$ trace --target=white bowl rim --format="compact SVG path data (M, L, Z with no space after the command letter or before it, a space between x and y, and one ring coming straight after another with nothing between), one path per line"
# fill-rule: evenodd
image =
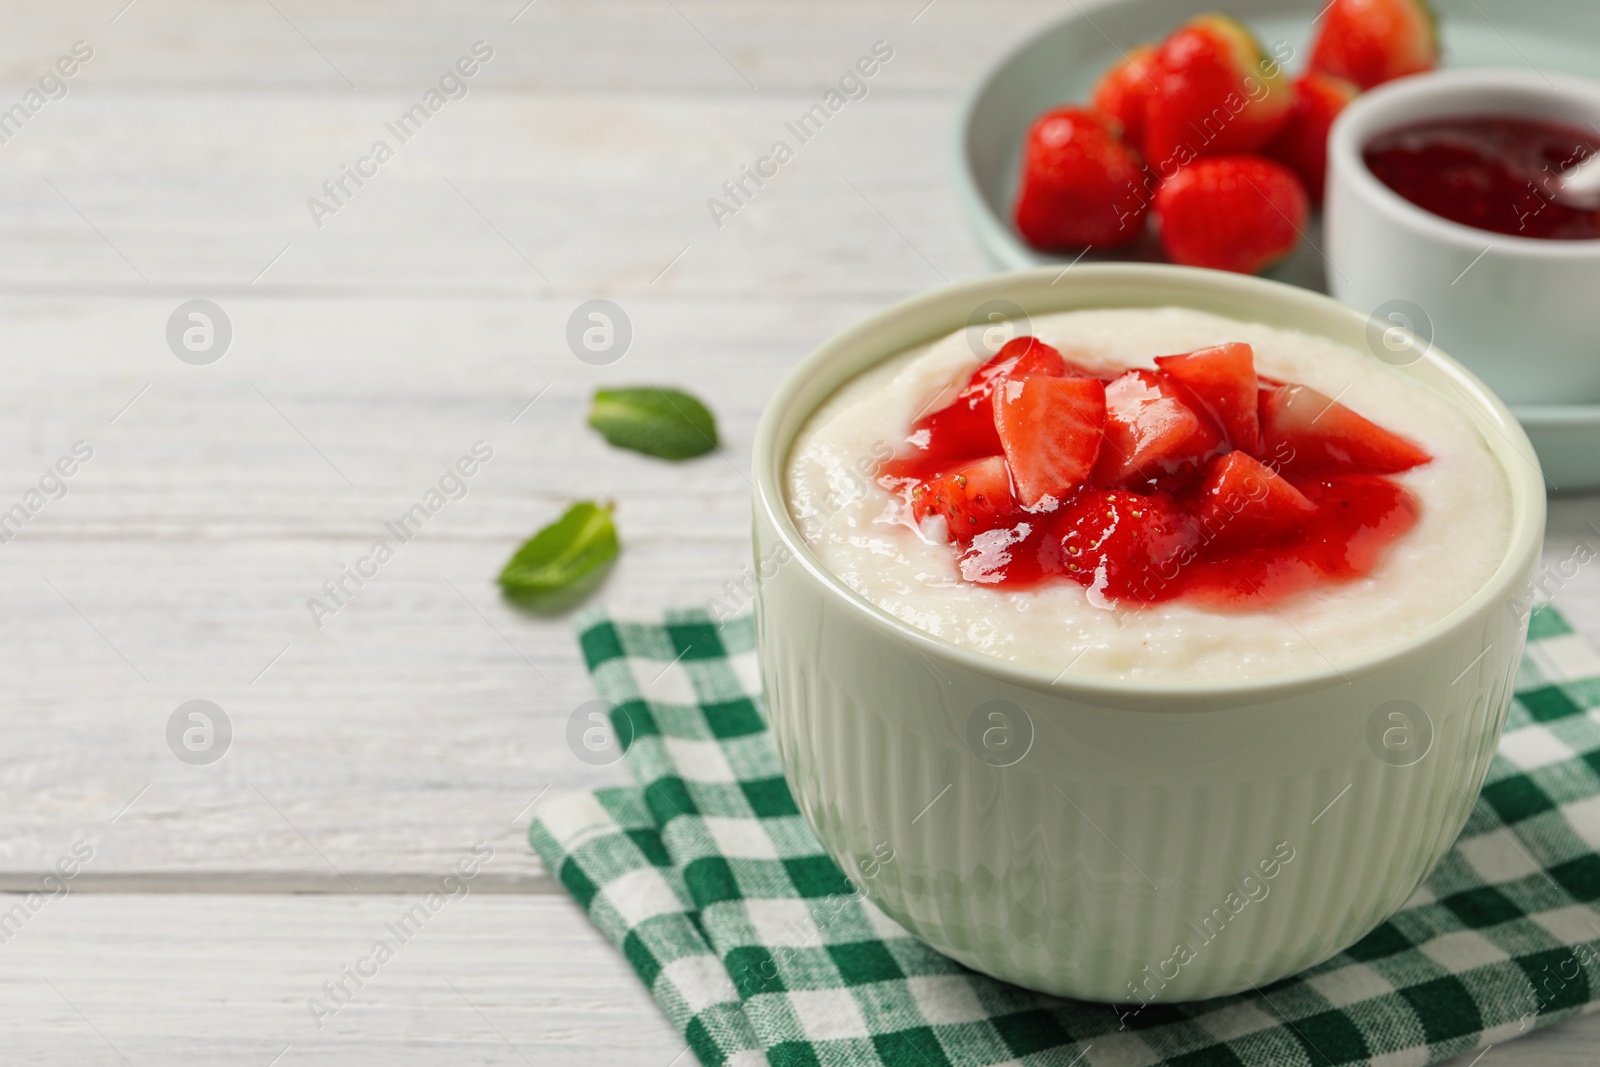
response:
M1564 260L1600 260L1600 238L1568 240L1525 237L1484 230L1446 219L1410 202L1379 180L1367 167L1362 156L1363 145L1382 132L1424 120L1416 117L1385 124L1387 114L1419 101L1437 102L1441 108L1430 117L1501 115L1539 116L1514 103L1533 97L1568 107L1575 102L1593 109L1595 122L1600 125L1600 82L1568 75L1549 75L1510 68L1452 68L1407 76L1367 90L1341 111L1330 130L1328 147L1330 184L1338 171L1347 176L1355 192L1394 222L1432 238L1478 254L1484 251L1535 261ZM1494 104L1452 109L1451 100L1465 91L1506 93L1507 108L1497 111Z
M1498 567L1474 594L1442 618L1386 648L1324 667L1257 678L1169 683L1088 676L1066 676L949 642L904 622L849 588L816 557L795 525L787 507L787 464L793 441L825 397L805 411L785 440L778 440L778 426L801 392L861 336L896 319L932 314L940 305L957 300L965 306L1002 296L1007 285L1064 278L1056 267L994 274L930 290L883 309L829 337L790 370L767 403L757 428L752 454L753 505L762 512L788 552L828 592L859 613L893 632L924 656L936 656L1025 689L1121 705L1189 700L1204 701L1210 710L1230 700L1243 704L1283 698L1350 682L1407 658L1471 620L1490 603L1511 595L1525 579L1527 561L1539 560L1546 509L1543 474L1537 464L1515 464L1502 453L1505 448L1532 457L1532 445L1507 406L1468 370L1435 347L1418 363L1431 363L1450 380L1462 399L1454 404L1501 428L1505 446L1484 435L1511 488L1511 531ZM1073 267L1066 291L1076 284L1119 284L1133 292L1144 282L1181 288L1185 283L1220 294L1258 298L1291 312L1296 307L1367 321L1368 316L1329 297L1287 284L1251 276L1163 264L1109 263ZM883 353L873 365L907 349ZM906 348L939 339L930 335Z
M1585 426L1600 425L1600 402L1585 404L1516 404L1510 408L1518 420L1526 426L1530 424L1541 427L1562 426Z

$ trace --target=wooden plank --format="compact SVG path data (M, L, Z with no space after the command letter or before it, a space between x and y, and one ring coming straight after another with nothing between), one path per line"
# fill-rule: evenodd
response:
M96 442L95 456L0 554L0 586L12 607L0 627L14 654L0 660L0 679L21 697L4 712L10 736L0 794L7 824L5 870L39 870L80 835L98 844L97 870L304 870L422 871L481 836L505 848L519 840L530 801L545 787L621 781L619 769L596 769L576 759L565 744L566 716L592 694L566 620L530 617L502 603L491 579L518 542L575 496L616 498L627 550L597 600L625 610L704 602L737 576L748 554L748 446L760 403L785 362L744 337L793 332L794 308L752 309L732 317L674 310L672 330L704 352L694 370L667 378L701 391L722 415L727 453L677 468L609 449L581 424L589 383L607 380L565 352L544 355L538 367L516 346L530 315L509 305L485 317L476 305L443 313L499 324L454 361L432 359L428 322L441 309L384 302L369 313L369 342L345 349L337 372L317 370L315 356L284 346L289 364L254 366L249 355L202 370L216 375L196 380L175 360L112 426L106 423L143 385L118 378L103 348L85 343L81 369L44 368L26 354L55 330L70 330L79 303L39 317L16 311L23 341L1 360L16 386L0 404L2 482L21 491L81 435ZM165 723L179 703L198 697L218 702L234 720L236 747L215 767L180 763L166 746ZM415 540L402 546L386 530L481 434L496 454ZM396 557L338 614L316 628L305 604L381 536L395 543ZM282 329L317 331L353 308L324 301L272 302L259 313ZM509 419L559 374L567 374L512 426ZM317 449L358 484L352 490ZM314 384L320 372L345 383Z
M289 1067L479 1063L669 1067L685 1048L635 977L570 901L560 897L494 898L477 892L445 905L319 1029L305 1002L365 954L415 901L409 897L74 895L50 903L0 949L0 1041L8 1063L255 1065ZM1481 1062L1528 1067L1589 1067L1600 1021L1592 1016L1495 1046ZM1449 1067L1470 1067L1475 1054L1450 1061Z
M896 87L904 92L961 92L992 59L1039 24L1067 13L1047 0L1009 0L979 5L923 0L825 1L803 4L747 4L724 0L677 0L670 6L647 0L477 0L449 4L410 2L381 5L353 0L314 4L304 0L221 8L200 0L141 0L119 15L127 0L34 5L7 14L8 39L0 53L0 69L8 83L29 83L75 39L88 39L97 48L73 92L94 88L181 93L235 89L251 92L280 89L352 96L383 90L421 91L476 39L490 42L496 53L482 75L485 84L508 90L565 92L639 90L729 94L826 89L876 40L887 40L897 48Z
M542 877L513 819L541 789L621 780L574 759L563 741L566 716L591 694L565 620L529 619L501 604L489 580L520 539L577 495L618 499L627 552L598 600L624 610L702 603L738 576L748 556L748 447L762 401L789 365L824 336L883 303L939 280L924 251L976 273L983 264L957 221L945 246L909 247L895 231L950 209L944 184L946 104L874 98L837 124L721 232L703 214L703 199L804 99L664 102L649 96L531 100L474 97L403 158L320 234L302 216L304 195L384 113L371 102L278 93L148 99L83 94L9 147L21 166L0 176L0 292L11 343L0 357L0 470L17 497L78 439L92 442L96 456L0 555L0 585L17 608L0 627L17 654L0 662L0 679L22 697L5 716L13 743L0 789L7 827L0 870L37 872L80 837L97 844L95 873L111 887L194 873L250 889L253 873L325 888L426 871L481 836L520 859L519 879ZM581 422L594 385L642 380L688 385L722 417L725 454L675 468L607 449ZM306 604L480 437L497 448L466 499L451 505L323 630L311 627ZM602 293L624 304L635 322L635 345L617 365L590 368L566 349L565 322L579 301ZM165 747L165 721L180 702L214 699L236 720L237 748L213 768L182 765ZM221 363L192 368L168 352L164 325L177 302L201 294L222 302L234 326L234 343ZM94 162L62 170L83 143L104 146ZM849 156L862 194L829 168ZM814 225L820 209L846 223L839 231ZM548 288L521 257L524 250L550 273ZM202 179L185 160L199 151L209 159ZM252 286L271 256L305 234ZM590 146L577 133L617 128Z
M0 1041L7 1063L255 1065L378 1064L550 1064L666 1066L685 1047L632 972L570 901L559 897L509 898L474 894L446 903L403 943L390 929L417 901L411 897L195 896L73 896L50 903L0 949ZM322 988L370 952L379 938L390 943L394 956L383 966L341 1007ZM336 1013L315 1017L306 1003L313 997Z
M953 101L883 94L852 103L804 145L784 125L816 100L800 93L731 98L712 96L484 94L456 102L404 144L386 128L408 98L235 93L150 99L86 94L61 100L0 151L0 291L161 296L168 312L180 299L270 294L332 298L384 294L406 299L560 296L548 337L561 339L567 313L583 298L611 296L639 320L641 353L662 302L688 296L887 301L987 267L958 212L948 176ZM723 188L783 139L795 155L730 218L713 219L708 199L736 203ZM323 187L361 160L381 138L395 154L362 185L331 196ZM163 316L129 339L150 342L123 351L164 357ZM272 333L240 333L238 353L271 350ZM454 328L446 352L471 345L458 320L438 319L436 329ZM311 198L338 210L312 217ZM347 335L336 327L322 342Z

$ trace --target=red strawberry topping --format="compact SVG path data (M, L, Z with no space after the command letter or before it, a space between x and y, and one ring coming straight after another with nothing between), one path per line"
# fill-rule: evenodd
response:
M1017 338L974 371L954 403L917 422L908 450L889 463L880 484L903 495L918 529L932 538L942 518L963 581L1023 590L1063 578L1083 584L1098 605L1113 600L1155 602L1184 597L1219 608L1256 608L1324 582L1340 582L1372 572L1391 543L1414 526L1419 512L1411 494L1386 476L1431 461L1423 450L1310 387L1259 377L1249 344L1231 343L1156 359L1158 370L1129 370L1105 380L1034 338Z
M1088 371L1067 363L1056 349L1030 336L1015 338L1004 345L997 354L978 368L952 403L914 422L909 440L923 452L918 459L947 459L996 455L1003 449L995 428L990 397L996 383L1009 376L1032 375L1058 376L1070 373L1088 377Z
M1060 527L1061 564L1066 576L1108 599L1156 599L1146 594L1163 584L1162 569L1196 538L1190 523L1172 499L1165 493L1143 494L1124 491L1087 490L1077 498L1062 517Z
M1252 348L1246 343L1229 343L1180 355L1157 357L1155 361L1162 372L1178 384L1197 409L1209 414L1232 448L1255 454L1259 446L1259 423L1257 410L1258 388Z
M1315 509L1305 495L1279 474L1244 452L1234 451L1213 461L1200 488L1198 518L1207 535L1236 541L1261 541L1299 528Z
M969 542L976 534L1006 524L1018 509L1011 491L1011 481L1005 461L1000 456L992 456L960 467L931 479L913 489L911 499L914 519L920 524L933 515L945 518L950 539L958 543Z
M1347 581L1369 574L1380 564L1385 550L1414 527L1419 516L1418 504L1407 490L1380 475L1350 473L1331 475L1300 482L1300 490L1315 510L1304 520L1299 537L1233 549L1225 555L1226 565L1195 564L1183 574L1182 594L1194 601L1223 610L1275 605L1284 598L1322 584Z
M1428 462L1431 457L1417 446L1367 419L1333 399L1305 385L1282 385L1261 391L1259 402L1264 448L1282 470L1299 473L1332 470L1351 470L1394 474Z
M1156 371L1132 370L1106 384L1105 442L1094 470L1095 484L1112 487L1135 487L1197 465L1219 446L1218 433L1184 401L1170 380Z
M1017 491L1017 496L1027 507L1035 507L1049 499L1062 502L1087 479L1101 447L1107 419L1106 387L1096 379L1038 377L1010 378L993 391L993 417Z

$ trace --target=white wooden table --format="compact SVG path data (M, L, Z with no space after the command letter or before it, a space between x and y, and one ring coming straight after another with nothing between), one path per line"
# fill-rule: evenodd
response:
M625 555L599 597L618 610L705 602L738 575L748 553L747 461L758 409L783 372L825 335L889 301L987 268L956 210L947 173L958 94L994 54L1062 8L1044 0L746 3L711 0L516 0L423 4L87 0L0 8L0 109L20 100L81 39L94 53L0 148L0 513L82 440L94 453L0 550L0 689L7 742L0 760L0 888L23 894L76 845L94 852L69 885L0 942L0 1059L9 1064L669 1064L685 1050L629 972L548 877L523 841L529 804L546 790L622 780L576 760L563 741L567 714L592 694L565 621L526 617L503 604L491 580L512 547L574 497L616 499ZM680 383L708 399L722 420L726 454L675 468L609 449L581 424L594 385ZM451 904L335 1017L316 1027L305 1004L480 841L495 849L468 897ZM854 100L720 228L705 205L879 39L895 54ZM480 439L494 458L320 629L306 606ZM620 362L590 367L564 341L568 315L594 297L623 306L635 336ZM168 748L168 717L196 698L224 708L234 735L220 762L191 766ZM220 305L233 333L220 361L191 366L168 348L167 319L191 298ZM1492 1050L1490 1064L1589 1064L1600 1026L1590 1020ZM385 130L481 39L494 54L405 144ZM1548 552L1560 560L1581 537L1600 546L1600 498L1556 502ZM1562 608L1600 639L1600 576L1587 567L1555 593ZM317 226L306 204L345 164L372 175ZM397 149L382 165L360 162L379 137Z

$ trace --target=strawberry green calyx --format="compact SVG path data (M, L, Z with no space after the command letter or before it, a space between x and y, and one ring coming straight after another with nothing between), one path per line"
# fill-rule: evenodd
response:
M1256 36L1242 23L1232 16L1216 12L1196 17L1190 24L1215 35L1231 54L1234 68L1244 80L1246 93L1262 114L1286 111L1292 106L1291 82L1282 65L1268 54ZM1251 78L1263 87L1259 95L1251 91Z
M1436 68L1439 54L1439 30L1436 16L1423 0L1333 0L1318 22L1310 53L1310 69L1343 77L1366 89L1400 77Z
M1180 27L1163 41L1151 70L1153 86L1146 106L1144 156L1162 180L1168 178L1198 157L1257 152L1282 130L1294 106L1294 93L1286 71L1261 45L1245 26L1227 15L1203 14Z

